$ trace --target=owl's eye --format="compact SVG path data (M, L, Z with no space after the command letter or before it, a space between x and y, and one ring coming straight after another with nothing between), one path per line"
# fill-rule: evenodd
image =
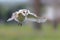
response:
M24 11L23 13L25 13Z

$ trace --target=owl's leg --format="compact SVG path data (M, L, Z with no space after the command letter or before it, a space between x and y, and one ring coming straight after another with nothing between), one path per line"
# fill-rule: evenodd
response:
M19 25L22 26L22 24L23 23L19 22L19 20L15 18L14 20L18 23L18 27Z
M18 26L22 26L22 23L18 23Z

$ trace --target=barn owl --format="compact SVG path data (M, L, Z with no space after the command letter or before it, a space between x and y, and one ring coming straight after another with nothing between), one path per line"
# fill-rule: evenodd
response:
M25 22L29 21L33 22L42 23L46 22L47 19L43 17L39 18L36 14L30 12L30 11L26 9L22 9L13 13L12 14L11 18L8 19L7 22L14 20L20 24L21 25Z

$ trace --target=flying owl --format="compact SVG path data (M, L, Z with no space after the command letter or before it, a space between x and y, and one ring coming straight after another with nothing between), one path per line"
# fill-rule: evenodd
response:
M22 9L13 13L12 14L11 18L8 19L7 22L9 21L16 20L14 21L18 22L19 25L20 23L21 27L23 23L27 21L35 22L40 23L46 22L47 19L43 17L39 17L35 14L30 12L30 11L26 9Z

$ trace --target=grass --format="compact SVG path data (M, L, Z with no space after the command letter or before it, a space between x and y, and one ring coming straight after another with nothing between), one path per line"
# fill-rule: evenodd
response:
M2 25L4 24L0 25L0 40L60 40L60 26L59 24L57 30L54 30L52 26L50 25L43 25L42 30L34 30L32 27L28 26L23 26L21 27L17 25Z

